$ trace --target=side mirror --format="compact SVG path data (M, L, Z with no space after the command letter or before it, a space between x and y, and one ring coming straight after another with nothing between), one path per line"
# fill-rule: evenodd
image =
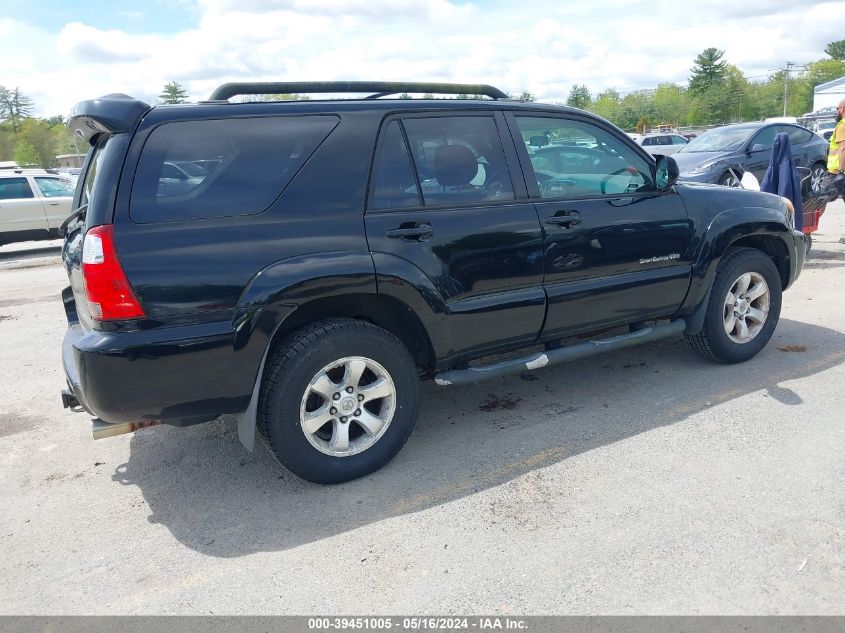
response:
M654 157L657 159L656 180L657 189L662 191L670 188L676 183L679 177L679 167L675 160L670 156L664 156L660 155Z
M750 149L751 152L763 151L767 150L766 146L763 146L765 145L759 143L755 143Z

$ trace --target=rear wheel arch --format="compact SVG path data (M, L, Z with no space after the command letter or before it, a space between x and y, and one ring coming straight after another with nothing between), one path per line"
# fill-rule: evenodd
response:
M435 357L429 334L418 317L412 309L397 299L383 295L362 293L320 298L299 306L282 321L276 329L271 338L268 349L270 355L292 335L297 331L318 321L336 318L349 318L369 322L391 333L403 343L422 372L434 371Z

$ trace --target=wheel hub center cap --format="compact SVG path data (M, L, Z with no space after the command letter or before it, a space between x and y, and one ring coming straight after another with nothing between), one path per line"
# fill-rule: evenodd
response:
M339 406L340 410L346 413L351 413L356 409L357 405L357 400L354 398L346 398L341 401Z
M748 311L749 307L749 304L744 300L740 302L738 307L740 312L744 314Z

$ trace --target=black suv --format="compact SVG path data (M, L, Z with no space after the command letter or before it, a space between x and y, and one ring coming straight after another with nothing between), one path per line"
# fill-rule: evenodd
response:
M91 413L95 438L158 424L189 425L227 414L237 415L240 440L251 450L257 428L281 462L296 475L315 482L341 482L368 474L388 462L408 439L418 414L420 376L446 386L519 372L683 333L700 355L729 364L750 359L768 343L779 318L782 292L800 275L805 255L804 236L793 228L793 209L778 196L717 186L677 183L677 166L671 158L651 156L611 123L576 109L516 101L491 86L354 82L309 84L226 84L203 103L153 107L119 94L77 104L68 125L91 144L65 231L63 258L71 283L63 294L69 325L62 352L69 390L62 392L64 405ZM236 94L297 93L371 93L369 98L230 103ZM389 99L402 92L477 95L474 99Z

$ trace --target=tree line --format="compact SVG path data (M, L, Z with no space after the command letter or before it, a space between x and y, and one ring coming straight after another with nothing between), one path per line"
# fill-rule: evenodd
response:
M781 69L760 80L746 77L743 72L724 58L724 51L708 47L695 58L687 86L664 82L653 89L636 90L623 95L611 87L594 95L586 85L574 85L565 104L593 112L609 120L623 129L640 131L656 124L670 124L690 127L758 120L784 114L784 100L787 115L798 117L813 110L814 87L845 76L845 39L827 44L825 51L826 57L803 66L800 71Z
M57 155L77 153L77 143L66 126L63 117L59 116L43 119L32 116L34 105L32 100L17 88L10 89L0 85L0 161L14 161L21 166L54 167L58 165ZM79 151L84 152L87 148L82 147Z
M845 39L828 43L825 49L826 57L802 66L799 70L781 69L760 80L746 77L743 72L726 60L723 51L711 47L704 50L695 58L687 86L666 82L652 89L634 90L623 95L612 87L594 94L587 85L573 85L565 104L598 114L624 129L640 131L659 123L690 127L755 120L783 114L784 101L788 115L797 117L812 110L814 87L845 76ZM0 161L13 160L22 166L55 167L58 163L56 155L86 152L67 129L63 117L37 118L33 116L34 102L19 90L0 86ZM180 83L172 81L166 83L159 97L160 104L186 103L188 94ZM309 98L297 94L247 96L241 100L292 100ZM533 102L535 98L529 91L513 97ZM473 98L479 95L456 95L459 100ZM411 98L406 93L399 98Z

